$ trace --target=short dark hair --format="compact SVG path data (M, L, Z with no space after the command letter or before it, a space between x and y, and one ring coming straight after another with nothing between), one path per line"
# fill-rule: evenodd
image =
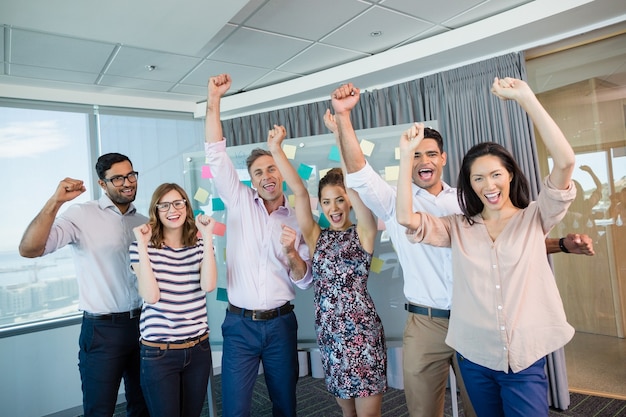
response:
M128 157L124 155L117 153L108 153L100 156L97 161L95 168L99 179L104 180L106 177L106 172L111 168L113 164L121 162L128 161L132 167L132 163Z
M443 139L440 133L436 130L432 128L426 127L424 129L424 139L432 139L436 141L440 151L441 152L443 153Z
M488 155L492 155L498 157L507 171L513 175L510 187L510 198L513 205L518 208L522 209L527 207L530 202L529 183L513 157L508 150L501 145L493 142L485 142L473 146L466 154L463 159L457 182L457 196L458 202L464 216L470 224L474 223L472 217L482 212L484 205L478 196L472 189L470 175L472 165L477 158Z
M273 158L273 156L270 151L260 148L256 148L251 151L251 153L246 160L247 169L250 174L250 169L253 163L259 158L263 156L269 156Z
M321 199L321 194L324 187L333 185L334 186L339 186L345 190L345 186L343 173L341 168L333 168L328 171L324 177L320 179L318 186L318 199L322 200Z

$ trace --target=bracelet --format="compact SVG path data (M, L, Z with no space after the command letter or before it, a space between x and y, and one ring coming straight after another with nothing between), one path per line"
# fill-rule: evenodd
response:
M564 244L565 237L561 237L559 240L559 246L562 252L566 253L570 253L570 252L566 247Z

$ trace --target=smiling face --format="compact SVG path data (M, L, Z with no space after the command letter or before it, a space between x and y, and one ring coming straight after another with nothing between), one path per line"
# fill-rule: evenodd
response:
M170 190L159 199L158 204L170 202L169 207L166 211L157 210L158 217L164 229L173 229L182 228L186 221L187 211L187 207L186 205L180 208L176 208L172 203L176 201L184 200L184 197L176 190Z
M492 155L485 155L475 159L470 168L470 182L473 190L484 205L484 210L491 211L496 211L500 210L504 207L512 204L510 201L510 185L513 178L512 174L506 169L499 157Z
M412 179L415 184L420 187L435 195L439 194L443 188L441 179L443 172L443 167L445 166L447 157L446 153L441 151L437 143L434 139L424 138L420 143L415 153L413 162Z
M98 182L106 194L122 213L125 213L131 202L135 201L137 186L137 182L132 183L126 178L121 186L115 186L109 181L99 180ZM112 164L110 169L105 172L105 179L109 179L118 176L127 176L134 171L130 161L123 161Z
M351 204L348 195L343 187L337 185L327 184L321 191L320 205L324 214L329 221L331 230L345 230L351 225L350 214Z
M274 159L268 155L261 155L251 165L249 170L251 177L252 186L256 189L259 195L265 202L272 203L282 204L283 200L283 190L282 188L283 178L275 163Z

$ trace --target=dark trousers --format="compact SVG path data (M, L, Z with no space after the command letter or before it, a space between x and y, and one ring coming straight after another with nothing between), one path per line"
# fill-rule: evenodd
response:
M471 401L477 416L482 417L545 417L549 416L548 395L548 382L545 371L545 357L539 360L527 368L517 373L513 373L510 369L508 373L492 370L472 362L457 353L458 363Z
M141 384L151 417L197 417L201 414L207 394L208 380L212 365L211 348L208 338L193 347L184 349L161 349L157 347L141 346Z
M82 323L79 341L79 368L81 377L83 396L84 417L111 417L114 413L121 380L124 380L128 417L145 417L149 416L140 385L140 372L139 317L129 318L114 318L107 320L101 320L84 317Z
M296 385L298 378L297 332L297 320L293 312L265 321L256 321L227 311L222 327L223 340L222 377L223 417L249 417L253 388L258 372L260 361L263 365L264 375L272 405L274 417L296 417Z

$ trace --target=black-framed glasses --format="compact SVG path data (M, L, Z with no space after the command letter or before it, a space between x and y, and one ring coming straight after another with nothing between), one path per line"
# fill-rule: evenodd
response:
M112 178L107 178L103 179L103 181L112 183L114 186L119 187L123 185L127 179L130 183L136 183L139 175L139 173L135 171L132 172L124 176L120 175L111 177Z
M187 200L183 199L179 199L181 200L177 200L170 202L164 202L158 203L154 206L158 209L156 210L163 212L167 212L170 208L170 206L172 206L176 209L182 209L186 207Z

